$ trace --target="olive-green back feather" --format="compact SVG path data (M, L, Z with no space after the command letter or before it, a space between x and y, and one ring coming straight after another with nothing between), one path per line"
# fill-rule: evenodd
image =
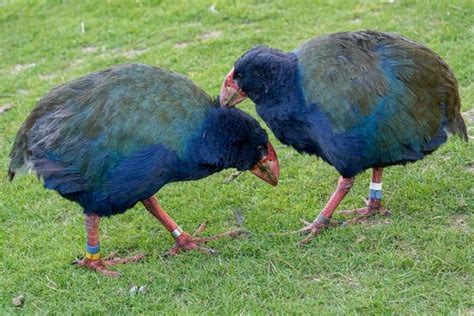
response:
M378 146L387 146L393 139L403 144L412 144L417 147L435 135L441 125L443 106L446 106L447 129L467 140L466 128L460 113L460 101L456 79L446 63L437 55L428 48L397 35L367 31L369 32L337 33L315 38L304 43L296 52L298 59L304 93L308 105L317 104L329 118L335 131L341 132L354 128L365 122L370 115L377 115L378 133Z
M125 156L140 148L154 144L160 144L182 155L186 139L198 130L206 114L211 107L212 101L207 94L182 75L163 69L141 64L129 64L93 73L54 89L41 99L28 117L18 133L10 155L11 159L9 170L10 176L28 160L31 146L41 146L48 149L49 153L60 152L64 164L75 159L73 149L77 147L77 142L89 142L92 155L97 153L92 149L105 150L111 155ZM89 166L77 166L85 172ZM82 159L85 162L93 160Z

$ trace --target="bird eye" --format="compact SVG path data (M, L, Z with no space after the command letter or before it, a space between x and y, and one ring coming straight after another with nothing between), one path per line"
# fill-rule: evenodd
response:
M259 145L258 147L257 145L257 149L256 147L257 151L259 151L259 152L263 150L265 148L261 145Z
M243 78L243 77L241 73L237 73L234 75L235 79L240 80Z

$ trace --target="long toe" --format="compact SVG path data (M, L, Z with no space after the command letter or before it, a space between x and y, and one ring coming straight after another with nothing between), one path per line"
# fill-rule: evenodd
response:
M315 221L311 223L308 222L304 220L302 220L302 224L308 224L297 232L301 235L308 235L304 238L299 242L298 241L298 246L303 246L310 242L316 236L320 234L322 230L323 230L327 227L332 227L331 223L325 224L321 222Z
M111 266L115 265L128 263L137 261L141 260L145 258L145 254L139 254L134 256L126 258L116 258L112 257L111 259L105 260L102 262L107 266Z
M196 250L202 253L213 255L217 253L214 249L206 248L199 246L205 243L223 238L236 238L251 235L248 231L241 229L236 229L212 236L206 237L195 237L202 233L206 226L205 224L201 224L195 232L191 235L184 233L179 236L176 240L175 244L170 250L163 254L165 256L173 256L183 251Z
M360 215L348 220L347 220L343 222L342 226L346 226L361 223L366 221L376 215L386 216L390 216L391 212L382 207L378 208L370 208L366 208L358 209L350 211L342 211L344 212L348 212L344 214L353 214ZM341 211L340 214L342 213Z
M250 236L250 232L247 231L242 229L234 229L229 231L211 236L205 237L193 238L193 242L198 243L205 243L223 238L236 238L241 237Z
M364 208L361 208L350 210L339 211L338 214L343 216L346 217L352 216L355 215L366 216L370 215L375 211L366 207L362 207Z
M95 271L99 272L107 276L116 278L121 276L119 272L110 270L104 267L100 267L100 268L95 269Z
M103 259L91 260L86 258L78 260L72 263L79 267L84 267L90 270L99 272L105 275L112 277L118 277L120 276L119 272L114 271L107 269L107 266L111 266L119 264L124 264L126 263L138 261L144 258L146 256L143 254L139 254L132 257L126 258L115 258L117 252L113 252Z
M85 258L83 259L77 260L73 263L78 267L84 267L90 270L98 272L110 277L119 277L120 275L118 272L110 270L106 268L106 264L104 264L104 261L100 259L96 260L90 260Z
M163 257L169 257L177 255L181 250L176 244L175 246L174 246L167 251L163 253L162 254Z
M314 231L310 231L307 236L300 241L299 241L297 245L300 247L304 246L310 242L319 232L312 230Z

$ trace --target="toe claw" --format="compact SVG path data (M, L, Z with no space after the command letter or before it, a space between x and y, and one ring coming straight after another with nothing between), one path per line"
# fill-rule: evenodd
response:
M246 230L242 229L234 229L236 230L232 230L224 234L227 234L227 237L232 238L237 238L241 237L246 238L250 238L252 235L252 233ZM221 236L224 237L224 236L225 235Z
M202 253L207 255L211 255L212 256L217 255L217 251L211 248L199 247L198 246L197 250Z
M203 223L201 223L198 227L193 233L192 236L199 236L206 228L207 223L205 222Z

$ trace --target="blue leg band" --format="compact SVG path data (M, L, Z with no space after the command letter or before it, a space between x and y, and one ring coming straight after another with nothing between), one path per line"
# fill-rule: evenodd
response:
M372 199L382 200L382 190L378 190L370 189L369 192L369 198Z
M90 255L96 254L100 252L100 243L99 243L95 246L90 246L87 242L86 244L86 251L90 254L92 254Z

